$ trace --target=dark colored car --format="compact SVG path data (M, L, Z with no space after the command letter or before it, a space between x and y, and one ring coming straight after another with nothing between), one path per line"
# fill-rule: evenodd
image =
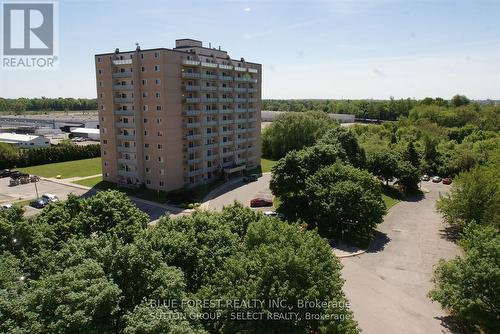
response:
M250 205L252 207L266 207L274 205L271 199L261 198L255 198L251 200Z
M10 177L12 174L16 172L17 171L13 171L5 169L4 170L0 170L0 178Z
M34 207L35 208L41 209L48 205L49 201L43 198L38 198L40 199L36 199L30 202L30 206Z
M446 185L450 185L452 183L452 179L450 178L444 178L442 181L442 183Z
M247 183L253 182L257 181L258 177L258 175L256 174L250 174L252 175L245 176L243 179L244 182Z
M431 177L433 178L431 179L433 183L440 183L442 179L440 178L442 177L437 176L433 176L435 177Z

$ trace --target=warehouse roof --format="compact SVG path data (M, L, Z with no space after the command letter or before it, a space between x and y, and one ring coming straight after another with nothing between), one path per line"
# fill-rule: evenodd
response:
M94 134L99 134L100 132L100 130L99 129L89 128L75 128L70 130L71 133L77 133Z
M0 133L0 142L12 143L19 142L27 142L31 141L40 137L41 136L29 135L25 134L7 133Z

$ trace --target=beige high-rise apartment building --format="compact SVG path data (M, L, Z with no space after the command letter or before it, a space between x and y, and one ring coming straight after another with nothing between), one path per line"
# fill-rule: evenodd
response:
M261 98L261 65L243 60L232 60L226 51L219 48L203 47L201 41L189 39L179 39L174 49L163 48L143 50L137 47L135 51L98 54L95 58L103 175L105 180L132 187L138 187L144 185L148 188L167 191L195 185L213 180L220 177L227 177L260 165Z

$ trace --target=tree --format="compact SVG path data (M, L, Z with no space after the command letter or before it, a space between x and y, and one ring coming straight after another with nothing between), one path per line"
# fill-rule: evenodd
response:
M347 159L352 165L356 167L361 168L365 167L366 161L365 153L363 149L359 144L356 134L350 129L343 127L335 127L328 130L319 140L319 144L328 144L333 145L340 144L340 146L345 152Z
M480 166L459 175L455 180L451 192L440 200L437 205L438 210L442 213L448 222L455 225L462 226L468 223L473 222L481 225L488 224L494 224L498 229L500 226L500 182L498 178L500 170L496 162L494 162L486 166Z
M418 171L420 171L420 165L421 167L420 159L420 155L415 148L413 142L409 142L403 154L403 159L407 161L410 164Z
M209 321L207 325L213 332L240 333L308 333L318 330L323 333L357 333L358 329L351 312L346 305L347 301L342 291L343 282L340 273L341 264L332 254L330 246L313 231L309 232L302 231L297 225L290 225L275 218L263 218L250 224L241 249L222 263L221 268L205 286L197 293L198 298L208 300L218 299L261 300L263 304L238 308L213 306L209 311L222 313L218 321ZM236 321L230 319L230 312L245 312L274 314L275 320L269 320L266 316L261 319ZM320 315L332 315L332 320L306 320L305 313ZM326 303L320 307L300 306L299 302L317 300ZM277 315L289 314L287 312L298 312L299 320L278 319ZM283 300L287 305L272 306L270 301Z
M353 242L365 244L371 239L373 231L377 224L381 223L386 210L385 204L382 199L380 186L370 173L355 168L349 165L344 165L337 163L331 166L323 168L307 179L304 192L309 201L309 217L302 217L306 222L317 222L319 234L325 237L344 238Z
M464 95L460 95L456 94L458 95L453 96L451 100L451 105L455 107L458 107L469 104L470 102L470 100Z
M367 166L369 171L373 174L378 176L382 176L385 180L388 185L389 180L390 180L396 176L397 172L398 162L398 158L396 154L391 149L386 147L382 147L368 154L367 161Z
M435 286L429 294L432 299L438 302L456 318L475 331L479 331L478 326L485 333L497 333L500 328L500 285L496 283L500 282L500 235L497 229L491 226L480 226L473 224L466 227L464 235L460 243L463 247L465 253L463 258L458 257L448 261L441 260L435 269L433 281Z
M305 147L313 145L320 136L330 127L337 125L337 123L325 113L321 112L305 112L301 113L284 113L277 116L269 127L265 129L262 135L262 145L263 155L270 158L278 159L285 156L287 152L294 150L299 150Z
M410 191L418 189L418 184L420 180L420 173L417 168L416 168L409 162L405 160L400 159L397 166L396 175L400 185L404 191Z
M341 148L339 143L334 144L323 144L315 145L299 151L293 151L287 154L284 158L280 159L274 167L270 184L270 188L275 196L277 196L283 201L280 209L285 215L291 219L295 219L308 210L308 200L304 193L306 179L320 169L330 165L338 161L346 161L346 156L345 151Z

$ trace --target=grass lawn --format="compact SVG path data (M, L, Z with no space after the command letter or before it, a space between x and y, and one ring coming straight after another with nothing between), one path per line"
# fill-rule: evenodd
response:
M98 174L102 172L101 167L101 160L98 156L98 158L85 159L72 161L62 162L21 168L17 169L22 172L45 177L54 177L60 174L62 178L81 177L89 176Z
M394 187L390 186L383 185L382 188L382 195L384 203L385 203L388 210L402 199L402 195L400 191Z
M272 167L277 163L277 160L272 160L261 158L261 163L262 173L270 172Z

